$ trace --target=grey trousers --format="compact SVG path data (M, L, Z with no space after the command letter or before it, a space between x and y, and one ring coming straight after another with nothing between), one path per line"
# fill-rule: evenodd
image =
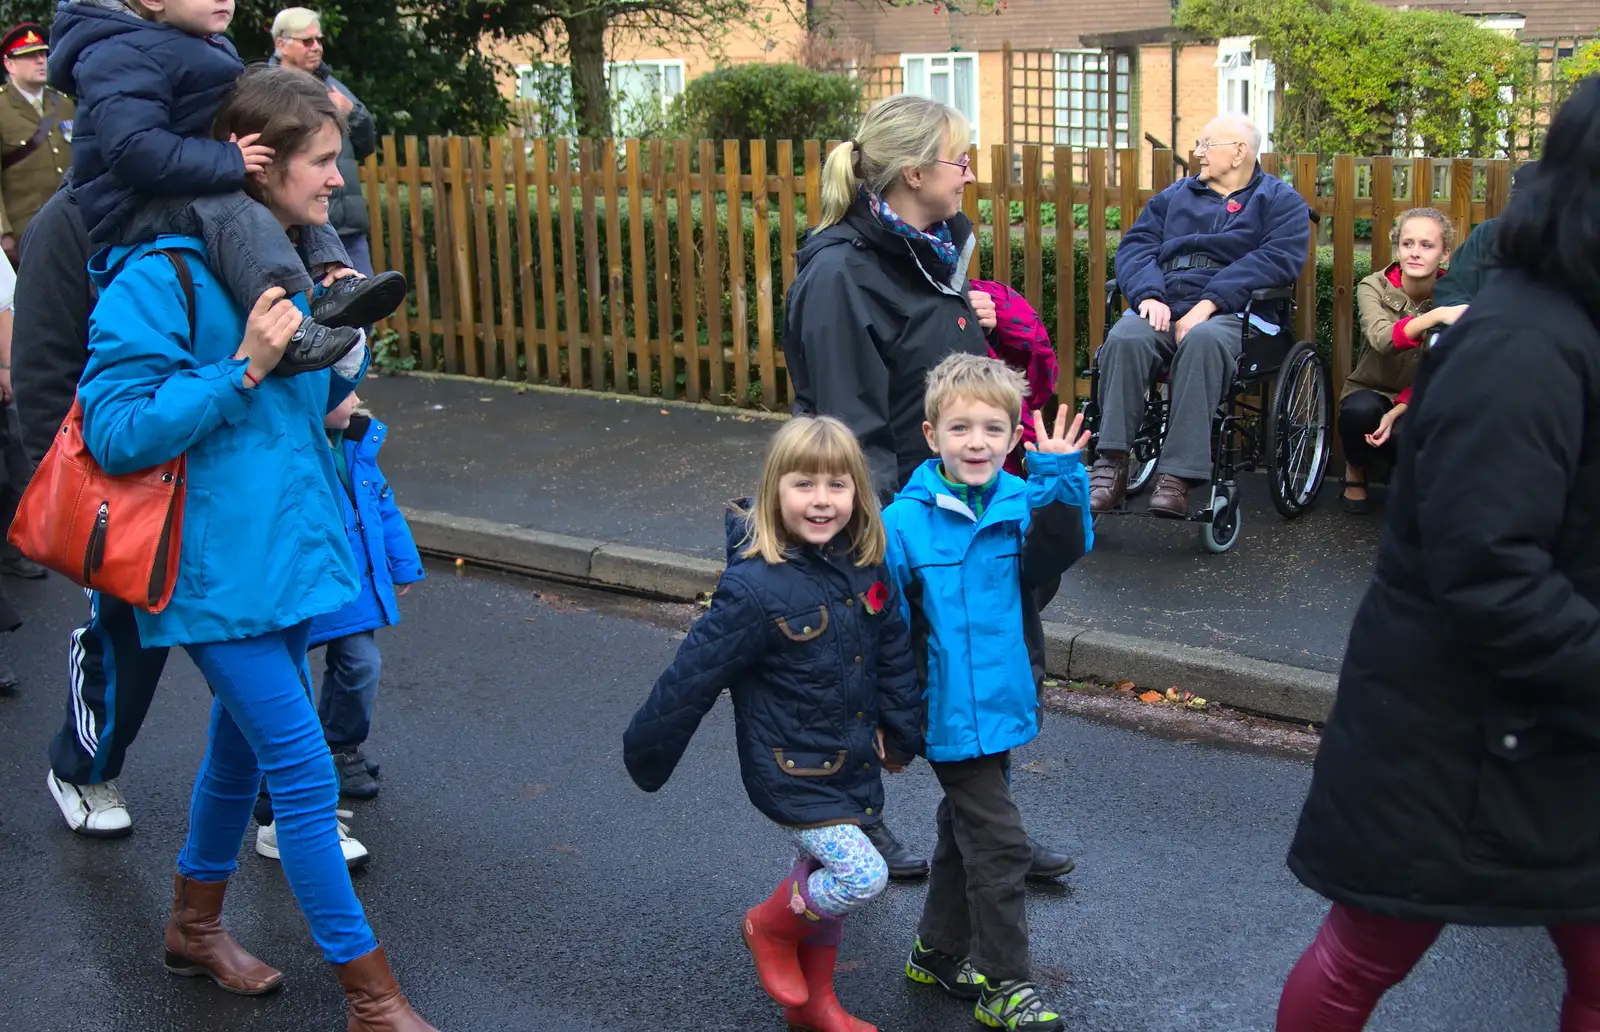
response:
M1213 415L1232 381L1242 346L1243 321L1235 314L1218 314L1192 330L1179 347L1171 327L1158 333L1136 311L1129 311L1116 323L1097 354L1099 403L1101 411L1098 451L1128 452L1141 420L1150 383L1164 366L1171 365L1171 402L1166 436L1161 448L1158 471L1192 480L1209 480L1212 472L1211 437Z
M1009 752L966 761L929 763L945 792L936 812L938 837L918 934L924 946L959 957L968 957L975 968L993 982L1030 977L1029 933L1025 907L1025 878L1032 864L1032 849L1008 781Z

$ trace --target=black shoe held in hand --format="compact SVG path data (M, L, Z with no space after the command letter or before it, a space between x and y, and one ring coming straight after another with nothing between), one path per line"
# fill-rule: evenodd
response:
M314 292L311 306L312 316L321 326L337 328L359 328L369 326L393 314L404 303L408 283L401 272L389 271L367 278L348 276L340 278L325 288L320 287Z
M345 327L331 328L305 318L289 342L279 363L273 370L273 375L288 376L324 369L336 364L365 339L362 331Z

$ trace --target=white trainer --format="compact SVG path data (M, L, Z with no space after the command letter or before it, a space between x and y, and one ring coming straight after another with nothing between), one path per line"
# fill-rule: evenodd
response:
M355 869L364 866L370 859L370 853L362 843L350 835L345 820L353 818L353 812L345 810L337 810L336 814L340 819L338 825L341 849L348 868ZM259 826L256 841L256 850L259 855L274 860L281 860L275 823Z
M121 838L131 833L132 821L124 798L113 780L95 784L77 785L62 781L51 770L47 777L47 785L70 829L79 834L93 838Z

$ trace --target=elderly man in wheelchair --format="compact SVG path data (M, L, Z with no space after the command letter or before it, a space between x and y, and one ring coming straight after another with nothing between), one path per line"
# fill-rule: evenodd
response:
M1311 241L1307 203L1286 183L1263 172L1257 160L1262 134L1248 118L1225 115L1209 123L1195 147L1200 169L1153 197L1131 229L1124 234L1116 256L1116 285L1131 308L1113 326L1095 358L1093 403L1096 459L1091 470L1091 508L1097 515L1124 509L1129 491L1130 452L1139 444L1155 379L1169 369L1164 417L1155 431L1159 454L1149 512L1156 516L1187 518L1190 489L1214 478L1214 420L1233 389L1247 332L1290 333L1293 325L1264 324L1263 298L1274 298L1279 315L1290 310L1288 291L1303 269Z

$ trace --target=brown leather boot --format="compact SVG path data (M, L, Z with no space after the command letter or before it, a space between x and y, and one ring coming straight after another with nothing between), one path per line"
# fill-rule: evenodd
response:
M1129 461L1127 453L1101 453L1089 471L1091 490L1090 497L1091 513L1102 514L1121 506L1125 502L1129 477Z
M1149 504L1149 511L1154 515L1175 518L1184 518L1188 512L1188 497L1189 485L1183 478L1169 474L1159 474Z
M417 1014L401 991L389 967L383 947L379 946L358 959L334 967L347 998L348 1008L347 1032L439 1032Z
M173 974L188 977L206 976L227 991L243 995L259 995L278 988L284 976L245 951L222 925L221 914L227 882L201 882L175 873L172 912L165 933L165 969Z

